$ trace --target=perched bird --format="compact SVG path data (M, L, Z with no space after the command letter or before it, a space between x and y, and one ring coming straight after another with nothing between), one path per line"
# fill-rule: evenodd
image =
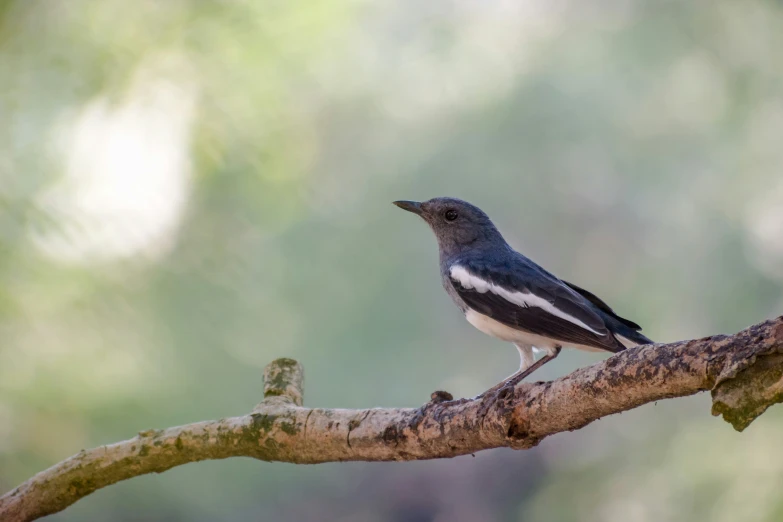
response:
M514 344L520 352L520 369L487 392L493 391L505 385L514 385L558 355L563 346L592 351L618 352L632 346L653 343L639 332L642 327L631 321L620 317L603 301L588 291L560 279L510 247L487 215L477 207L459 199L440 197L425 202L395 201L396 206L418 215L428 223L437 238L443 286L470 323L483 333ZM546 354L535 362L534 349Z

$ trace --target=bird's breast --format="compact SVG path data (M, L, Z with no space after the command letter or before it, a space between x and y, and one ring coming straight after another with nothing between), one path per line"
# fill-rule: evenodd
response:
M478 312L472 309L467 309L465 313L465 317L468 322L480 331L490 336L509 342L524 342L535 337L540 342L543 338L534 334L510 327L492 318Z
M451 281L447 270L442 271L442 281L443 287L454 303L461 310L465 313L468 309L467 305L464 301L458 294Z

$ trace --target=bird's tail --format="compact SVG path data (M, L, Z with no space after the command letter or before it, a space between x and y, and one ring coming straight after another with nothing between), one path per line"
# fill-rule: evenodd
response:
M619 343L625 348L630 348L636 346L648 344L653 344L652 340L648 338L637 330L619 321L611 321L610 328L612 334Z
M640 333L641 327L633 321L623 318L618 315L602 300L590 292L578 286L563 280L564 283L591 302L600 312L603 316L606 323L614 337L618 341L617 351L621 351L628 348L640 345L651 344L654 342Z

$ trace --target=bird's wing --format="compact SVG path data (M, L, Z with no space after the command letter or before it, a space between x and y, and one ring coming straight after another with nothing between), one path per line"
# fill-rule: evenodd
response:
M470 308L507 326L557 340L566 344L585 345L613 352L621 351L623 347L609 331L601 317L587 300L552 275L531 265L507 263L493 267L483 263L457 262L449 268L450 279L457 293Z

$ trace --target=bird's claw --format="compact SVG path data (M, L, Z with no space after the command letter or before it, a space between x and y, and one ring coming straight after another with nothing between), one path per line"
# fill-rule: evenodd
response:
M509 395L509 393L513 394L513 391L517 383L512 379L501 383L480 394L473 398L473 400L482 400L486 398L493 397L496 399L501 397L505 397Z

